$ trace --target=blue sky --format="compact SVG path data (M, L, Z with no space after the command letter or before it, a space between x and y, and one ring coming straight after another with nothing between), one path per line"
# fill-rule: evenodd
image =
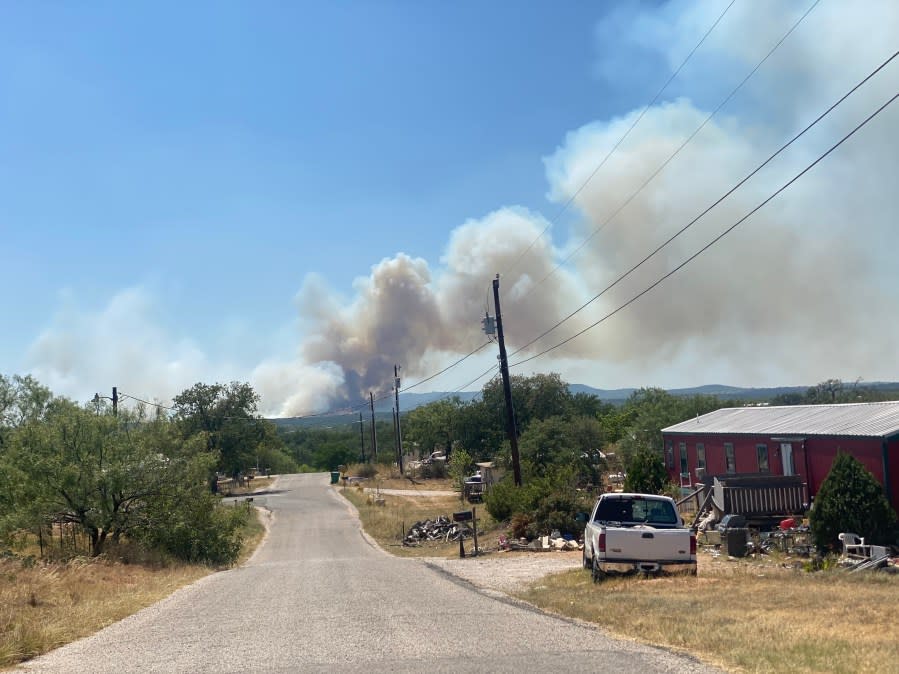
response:
M116 384L136 395L165 399L197 380L243 379L258 384L269 412L302 413L358 394L346 388L351 371L372 386L386 362L401 361L415 380L476 347L478 318L446 308L482 304L492 272L463 282L462 249L506 272L519 240L540 232L611 146L621 120L638 113L728 3L372 3L19 3L4 4L0 26L0 276L5 337L0 344L0 373L33 373L60 393L80 397ZM564 264L547 296L527 306L515 303L545 264L556 265L638 176L630 168L658 161L654 151L710 110L811 3L737 3L636 131L629 164L598 176L544 236L545 259L510 272L508 289L522 344L599 290L602 282L650 244L662 221L688 215L753 164L755 149L767 148L889 55L888 27L897 15L886 2L857 13L824 0L770 65L714 123L702 152L675 171L690 187L666 183L646 196L649 209L583 260ZM814 313L782 329L770 325L763 336L785 356L756 370L744 366L748 344L729 354L719 330L712 345L663 316L672 336L663 343L634 336L635 326L618 326L621 344L580 347L533 364L533 371L559 370L570 380L600 386L811 383L831 376L889 378L899 374L867 354L834 367L830 348L789 370L800 327L827 316ZM460 334L459 339L438 338L399 308L388 309L378 283L400 269L403 284L419 284L421 306L403 299L411 313L430 317L433 332ZM824 260L852 233L833 223L825 237L773 222L768 224L804 251L810 235ZM865 35L870 43L824 78L823 29L834 47ZM454 389L493 358L490 353L433 383L436 389ZM783 209L801 212L838 172L811 184ZM885 227L895 200L885 199L871 219ZM868 270L877 262L862 251L847 263ZM808 157L837 133L837 128L807 146ZM794 280L797 296L808 269L799 269ZM880 91L899 81L893 67ZM874 279L841 282L882 288ZM719 306L733 308L738 287ZM505 243L506 258L490 258Z

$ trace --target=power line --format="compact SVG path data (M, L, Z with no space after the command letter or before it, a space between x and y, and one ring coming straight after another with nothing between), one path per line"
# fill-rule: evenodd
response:
M809 7L780 39L742 80L718 105L677 149L614 211L599 225L572 251L541 279L531 286L526 294L530 294L538 286L549 278L580 251L642 192L695 137L708 123L736 94L786 40L818 4L821 0L815 0ZM584 187L586 183L573 195L577 196Z
M642 119L646 113L659 98L717 26L737 0L732 0L725 8L697 43L641 112L638 116L582 184L569 198L555 215L538 235L514 261L503 275L508 274L523 258L548 230L552 225L568 208L580 193L606 163Z
M736 222L684 261L626 302L594 323L566 339L534 355L515 363L509 367L516 367L540 357L564 345L595 327L633 303L659 285L668 278L673 275L715 244L798 180L815 166L828 156L898 98L898 92L864 120L805 168Z
M136 397L132 395L120 392L119 396L131 399L137 402L145 404L151 406L164 409L171 411L177 411L176 408L167 406L157 402L150 402Z
M517 354L552 332L618 284L668 245L742 186L785 150L816 125L898 56L899 51L895 52L823 112L814 120L777 150L724 194L650 253L607 286L603 290L545 331L512 353L513 356Z
M400 392L405 392L417 387L439 376L460 364L468 358L474 355L493 342L487 341L469 353L438 372L427 377L413 384L400 388Z

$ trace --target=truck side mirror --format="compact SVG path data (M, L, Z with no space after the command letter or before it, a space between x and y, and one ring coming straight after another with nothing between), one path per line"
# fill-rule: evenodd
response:
M585 512L577 512L575 516L575 521L584 525L588 520L589 515Z

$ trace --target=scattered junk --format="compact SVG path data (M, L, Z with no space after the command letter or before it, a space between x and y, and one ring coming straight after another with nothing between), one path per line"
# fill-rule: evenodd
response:
M575 551L583 549L583 543L576 540L572 537L567 535L563 536L557 531L554 531L549 535L540 536L529 542L526 538L521 538L517 540L509 540L504 536L500 537L500 550L509 550L537 552L560 551Z
M894 572L899 571L899 559L890 559L890 549L885 546L866 544L864 538L854 533L846 532L839 534L838 538L842 542L843 548L840 565L848 569L852 572L875 569L889 569Z
M463 497L471 503L478 503L483 501L484 496L489 489L500 477L497 473L497 468L493 462L481 462L475 464L478 469L474 474L464 479L463 484Z
M780 476L763 474L704 476L697 485L697 489L678 501L678 506L683 508L692 501L696 505L693 509L696 514L692 527L696 528L701 520L709 524L720 521L727 515L743 515L746 520L746 526L763 530L775 528L784 518L802 514L807 510L808 498L807 486L800 476ZM709 513L715 517L709 518Z
M445 516L439 516L432 520L428 519L414 523L408 530L403 539L403 546L418 546L425 542L444 542L457 541L461 539L471 538L473 534L472 530L468 524L458 523Z
M614 491L621 488L626 478L626 474L622 472L615 472L607 474L607 491Z
M813 550L808 527L801 525L801 516L808 508L807 486L800 476L782 476L763 474L701 476L697 489L678 501L679 509L694 509L696 514L691 527L697 531L699 544L735 558L758 554L768 554L776 550L790 555L809 556Z
M483 480L480 471L472 475L465 478L463 482L463 497L471 503L477 503L482 501L484 494L486 485Z

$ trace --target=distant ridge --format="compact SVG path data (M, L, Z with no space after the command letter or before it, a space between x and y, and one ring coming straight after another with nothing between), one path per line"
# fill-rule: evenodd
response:
M717 384L708 384L695 387L668 389L668 393L678 396L713 395L725 400L740 399L750 401L769 400L779 395L792 394L803 394L812 386L792 386L757 388L751 387L739 387ZM444 392L400 393L400 408L403 413L438 400L456 397L465 403L480 397L480 390L455 393ZM314 417L282 418L270 419L277 425L283 427L325 427L346 425L359 417L357 412ZM573 394L584 393L598 397L604 402L615 404L622 404L639 388L600 389L583 384L570 384L569 389ZM376 419L380 421L392 421L393 399L386 399L376 403L375 407ZM864 388L878 390L885 389L899 391L899 382L868 382L860 385ZM366 423L370 422L370 412L366 407L362 412ZM845 383L849 388L853 383Z

